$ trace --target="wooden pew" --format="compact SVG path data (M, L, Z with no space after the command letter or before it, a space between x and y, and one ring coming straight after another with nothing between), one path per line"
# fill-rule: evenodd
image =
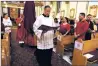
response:
M2 47L1 56L1 65L3 66L7 66L7 55L6 51L4 47Z
M86 57L84 55L85 53L93 51L97 48L98 48L98 39L89 40L87 41L83 41L79 39L79 40L76 41L80 43L80 44L84 44L83 45L81 50L77 48L74 48L73 58L72 62L72 66L87 66L87 62L88 62Z
M95 33L95 38L97 38L98 40L98 33Z
M64 47L72 43L74 43L74 37L75 36L71 35L62 36L57 30L56 35L56 36L61 35L62 37L61 36L61 41L57 40L56 52L61 55L65 54L64 53Z
M98 32L91 35L93 36L90 38L94 39L98 39Z
M11 58L10 53L10 42L9 37L10 39L9 34L5 33L4 36L4 37L1 41L1 46L3 51L5 51L7 60L7 66L10 66L10 62ZM3 61L3 60L2 59L2 61Z

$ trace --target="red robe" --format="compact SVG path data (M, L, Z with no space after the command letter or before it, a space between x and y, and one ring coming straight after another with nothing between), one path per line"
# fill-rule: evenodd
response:
M24 41L24 43L30 45L30 46L34 46L34 39L31 34L27 33L27 32L24 27L24 21L20 22L21 21L21 18L17 18L16 21L17 25L18 24L20 23L21 25L22 26L18 26L16 39L17 42L22 41Z

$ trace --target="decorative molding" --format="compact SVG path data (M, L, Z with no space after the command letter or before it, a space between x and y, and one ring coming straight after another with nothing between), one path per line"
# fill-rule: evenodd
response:
M61 16L63 16L64 18L65 14L65 10L62 10L61 12Z
M10 17L17 18L18 16L18 9L16 8L10 8Z
M75 14L75 10L76 9L72 8L70 10L70 18L74 18Z
M19 8L23 7L22 8L24 7L24 3L16 2L17 3L13 2L6 2L6 3L5 5L5 3L1 2L1 6L4 7L6 7L6 4L7 4L7 7L11 7ZM35 2L35 6L43 6L45 4L43 2L39 1L35 1L34 4Z
M97 13L98 5L94 5L90 6L89 13L94 16L92 17L96 17L97 15Z

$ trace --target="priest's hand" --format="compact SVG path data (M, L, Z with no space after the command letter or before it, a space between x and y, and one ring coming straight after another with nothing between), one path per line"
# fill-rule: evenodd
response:
M42 32L41 36L45 34L47 31L42 31Z

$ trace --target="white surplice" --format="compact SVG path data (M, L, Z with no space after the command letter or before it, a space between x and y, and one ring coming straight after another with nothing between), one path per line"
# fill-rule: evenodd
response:
M37 48L40 49L44 50L45 49L50 49L54 47L53 43L54 31L54 30L47 31L47 32L42 35L40 34L42 34L42 30L38 30L38 28L42 25L44 25L54 27L56 26L54 22L54 19L51 17L45 17L42 15L41 15L38 17L37 18L33 26L33 29L37 37Z

